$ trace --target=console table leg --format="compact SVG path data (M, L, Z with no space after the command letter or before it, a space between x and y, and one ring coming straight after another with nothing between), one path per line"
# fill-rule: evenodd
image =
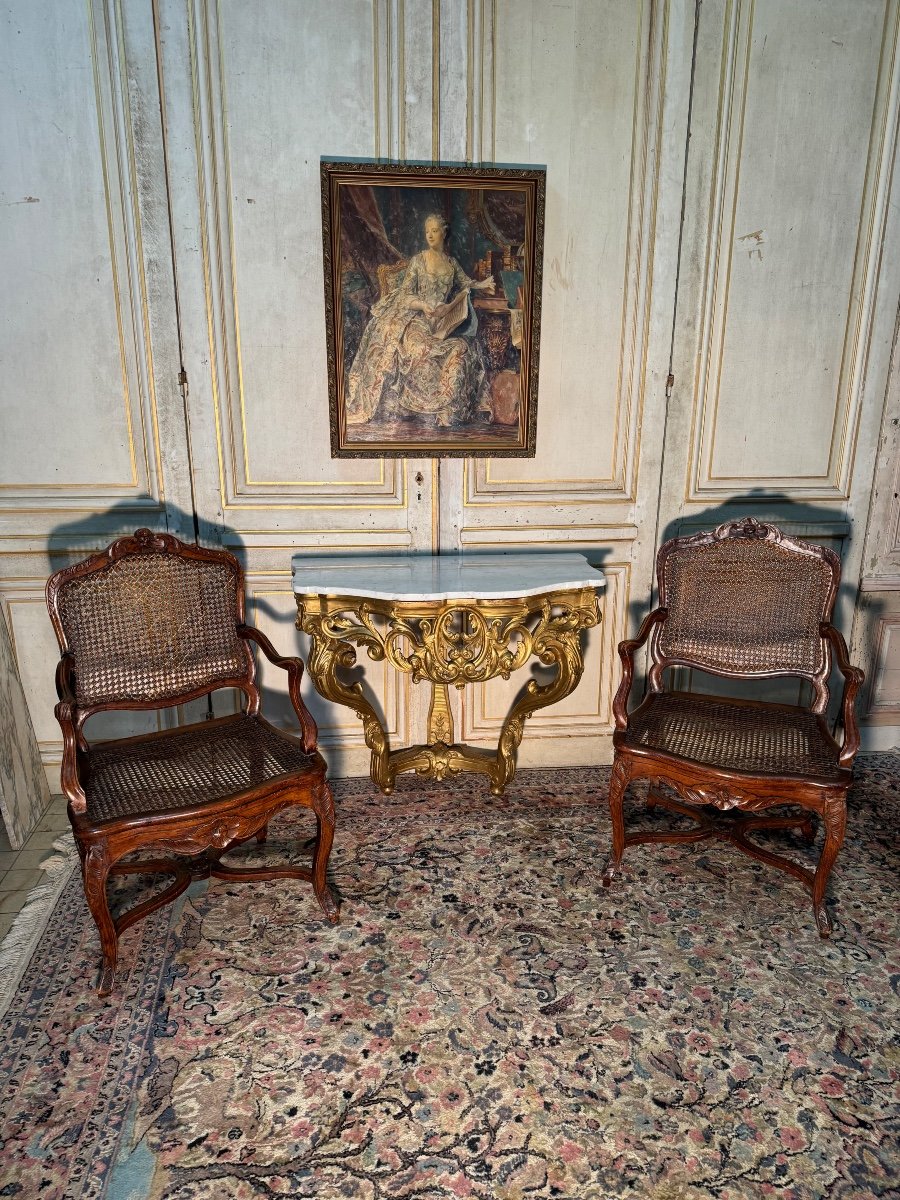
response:
M533 712L565 697L578 685L584 669L580 632L600 622L600 609L593 588L582 586L535 597L513 598L502 596L493 601L424 600L419 604L334 596L297 596L298 627L311 637L307 668L321 696L351 708L363 722L365 742L371 751L371 779L385 795L392 793L397 773L413 770L423 777L442 779L466 769L488 775L492 794L500 795L515 775L516 751L522 739L525 719ZM390 751L387 733L359 683L347 684L338 679L338 669L355 666L357 645L364 646L372 661L387 660L399 671L433 684L428 720L429 744ZM509 676L533 656L558 674L547 686L531 680L503 724L496 754L455 744L447 681L458 685Z
M580 637L581 629L588 626L581 621L573 621L570 613L562 617L546 619L535 640L535 654L545 666L556 665L558 674L548 685L540 685L533 679L528 682L523 694L515 704L504 722L500 735L494 768L491 773L491 793L500 796L514 777L516 766L516 752L523 736L525 720L534 712L557 702L572 692L577 686L583 673L584 663Z
M351 643L328 634L320 628L321 620L307 618L300 627L310 635L310 648L307 663L307 669L319 693L329 700L353 709L362 721L365 741L371 752L370 774L374 783L386 796L393 791L395 774L391 766L388 736L375 710L365 696L360 683L346 684L339 679L337 671L340 666L352 667L356 660L356 652Z

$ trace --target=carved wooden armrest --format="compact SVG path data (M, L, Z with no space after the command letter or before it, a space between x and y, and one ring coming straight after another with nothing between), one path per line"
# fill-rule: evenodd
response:
M74 705L76 701L74 680L75 676L74 656L71 651L64 651L57 665L55 678L57 695L60 701L65 701Z
M54 712L62 730L63 740L63 753L61 767L61 787L73 810L82 813L86 812L86 798L79 772L79 749L83 749L83 740L77 720L77 707L74 689L74 659L71 652L65 652L59 662L56 673L56 686L60 701L55 707Z
M656 608L644 619L636 638L619 642L618 651L622 664L622 679L613 702L613 711L616 728L621 731L627 727L627 704L633 680L634 670L634 653L645 644L654 626L664 621L668 615L667 608Z
M839 760L840 766L850 766L860 747L860 737L855 712L855 704L856 696L865 678L863 670L851 664L845 640L839 630L830 623L823 622L820 627L820 634L831 643L836 663L844 679L844 685L841 709L841 718L844 734Z
M317 745L317 727L301 696L300 689L303 670L303 661L297 657L278 655L268 638L256 628L246 625L238 625L237 630L239 636L257 644L271 663L287 671L290 699L301 727L303 748L306 753L315 752Z

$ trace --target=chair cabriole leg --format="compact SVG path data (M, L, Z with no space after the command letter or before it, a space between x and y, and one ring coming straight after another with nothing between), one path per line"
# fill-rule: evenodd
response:
M331 923L336 924L339 919L339 912L327 882L327 868L333 840L335 818L332 793L327 781L323 783L314 796L313 805L317 823L317 835L313 854L312 875L313 890L319 904Z
M88 846L82 858L82 867L85 896L99 933L103 959L97 995L106 996L113 990L117 957L117 930L109 908L106 887L107 880L112 864L107 843L103 841L95 841Z
M832 925L824 903L825 890L835 860L844 840L846 825L846 791L836 790L826 794L822 812L825 835L825 842L816 870L812 886L812 896L814 912L820 936L825 939L830 936Z
M624 794L627 788L631 772L628 760L617 755L613 765L608 798L612 827L612 850L605 864L602 880L603 886L608 887L619 870L625 847L625 836L623 806Z

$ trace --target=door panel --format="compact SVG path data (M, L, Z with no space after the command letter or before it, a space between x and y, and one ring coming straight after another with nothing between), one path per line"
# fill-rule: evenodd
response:
M193 527L184 416L177 381L179 359L151 7L92 0L82 5L15 3L5 5L0 52L0 138L4 175L0 247L8 285L0 332L0 600L51 788L58 791L61 742L53 711L56 700L53 675L58 649L43 598L47 574L104 546L114 537L142 525L182 532ZM90 722L90 737L137 733L178 719L169 714L103 714Z
M564 3L551 6L536 1L482 5L483 22L474 26L469 77L476 116L474 156L489 154L499 161L546 163L547 189L537 451L535 459L475 460L441 465L441 545L470 552L525 547L581 549L608 574L602 625L585 636L586 671L581 684L566 701L532 716L520 753L522 763L597 761L610 757L611 698L618 680L617 644L631 624L631 580L636 573L640 592L650 574L653 532L646 538L642 515L658 494L687 111L692 15L669 3ZM459 714L463 739L491 744L522 681L514 679L466 689Z
M775 519L790 532L837 547L845 564L840 617L847 630L856 592L900 273L897 260L883 255L897 120L899 7L891 0L782 4L775 0L710 0L699 11L674 354L675 385L667 421L658 538L747 514Z

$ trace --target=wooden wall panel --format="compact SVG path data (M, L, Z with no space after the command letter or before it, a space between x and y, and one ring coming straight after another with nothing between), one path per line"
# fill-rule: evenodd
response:
M566 701L528 720L522 762L601 761L611 754L611 695L619 678L616 646L633 622L630 591L635 576L642 595L650 579L653 532L640 526L647 505L655 512L662 444L664 393L671 331L691 44L690 23L668 3L543 3L499 0L469 8L466 150L472 157L547 165L547 189L537 454L533 460L472 460L441 465L441 547L468 551L527 548L580 550L610 574L601 627L585 639L586 667L581 684ZM458 712L463 739L490 745L522 680L467 689Z
M896 6L875 0L848 6L840 2L786 6L775 0L746 0L728 7L721 22L720 84L703 266L703 306L694 380L690 500L703 501L749 487L778 488L794 498L847 498L858 426L880 238L872 233L882 216L890 170L889 75L896 48ZM803 436L771 436L792 429Z
M879 617L876 628L876 649L866 716L871 717L890 715L894 720L890 723L897 723L896 718L900 716L900 612Z
M99 508L120 498L159 497L161 473L145 305L146 287L132 205L130 159L133 149L125 113L115 29L107 28L101 4L17 5L0 42L0 135L4 148L4 218L0 226L0 253L9 290L1 333L3 437L0 441L0 509L63 507L89 496Z
M37 5L17 0L6 6L0 48L0 152L5 166L0 236L8 293L0 327L0 598L51 787L58 791L61 744L53 710L56 700L53 677L58 650L44 603L43 586L48 573L107 544L114 536L142 525L193 530L187 442L178 386L178 346L152 8L105 0ZM115 736L158 726L157 719L123 715L92 720L90 736Z
M869 599L858 606L855 643L873 670L871 720L894 722L895 598L900 582L896 382L881 420L900 281L900 209L890 197L900 106L897 0L703 0L557 0L303 0L168 0L37 5L14 0L14 34L5 40L0 136L9 162L0 239L18 289L1 330L4 439L0 440L0 595L46 763L58 757L50 670L56 647L41 601L45 574L143 523L191 535L234 549L246 564L254 610L282 653L303 652L288 587L291 551L580 549L610 573L602 626L588 637L585 678L573 697L529 721L523 763L593 761L610 757L610 699L619 675L615 644L651 606L652 560L659 540L748 511L840 548L846 573L839 620L848 629L861 574ZM540 163L549 169L537 457L532 460L333 461L329 453L318 172L320 155ZM361 665L398 741L419 736L429 695L367 663ZM355 716L311 698L336 770L364 771L368 757ZM467 691L457 712L461 735L488 745L519 681ZM266 675L279 719L289 720L282 690ZM874 496L870 468L882 438ZM186 401L176 381L186 367Z
M781 4L773 0L709 0L699 10L689 152L686 161L684 224L673 350L674 389L666 416L665 454L658 518L658 540L746 514L777 521L786 531L819 543L834 539L842 559L843 580L836 621L849 635L863 567L863 547L900 279L896 216L890 203L900 106L899 7L894 0Z
M548 5L536 2L498 4L491 39L493 93L483 103L483 123L490 126L482 138L498 161L546 163L548 175L537 458L533 460L483 460L473 465L467 481L466 502L502 497L502 503L539 496L566 497L579 493L628 495L633 485L642 379L646 349L647 261L651 250L654 189L646 189L640 171L652 125L646 107L650 5L609 3Z
M370 156L396 151L407 124L399 119L406 41L403 3L361 0L337 6L321 0L298 7L271 1L251 7L228 0L164 0L167 32L161 44L170 157L175 240L190 391L193 468L197 507L214 537L253 553L256 566L284 567L293 547L360 544L405 550L430 533L431 463L423 504L410 505L410 462L331 460L324 330L319 157Z
M400 0L351 0L339 5L317 0L296 7L272 0L251 7L233 0L163 0L166 30L162 45L175 241L188 376L194 486L198 511L209 536L241 556L254 587L268 579L278 584L268 601L282 617L266 616L281 653L302 653L306 646L286 614L291 552L403 551L432 548L437 471L431 460L333 460L330 454L321 236L320 157L426 156L431 148L432 7ZM351 712L315 700L325 745L340 769L366 769L360 724ZM397 680L369 664L365 677L395 732L409 721L417 703L406 680ZM290 724L290 714L280 701L279 715Z
M220 327L213 365L220 421L217 432L226 506L289 496L343 498L402 505L402 463L330 459L322 306L322 264L319 153L328 147L349 157L378 154L378 89L386 86L378 65L378 29L370 3L290 7L273 0L258 6L234 3L194 6L196 75L206 80L210 102L195 109L217 154L200 181L210 201L207 274L210 323ZM297 72L297 46L304 48L304 70Z

